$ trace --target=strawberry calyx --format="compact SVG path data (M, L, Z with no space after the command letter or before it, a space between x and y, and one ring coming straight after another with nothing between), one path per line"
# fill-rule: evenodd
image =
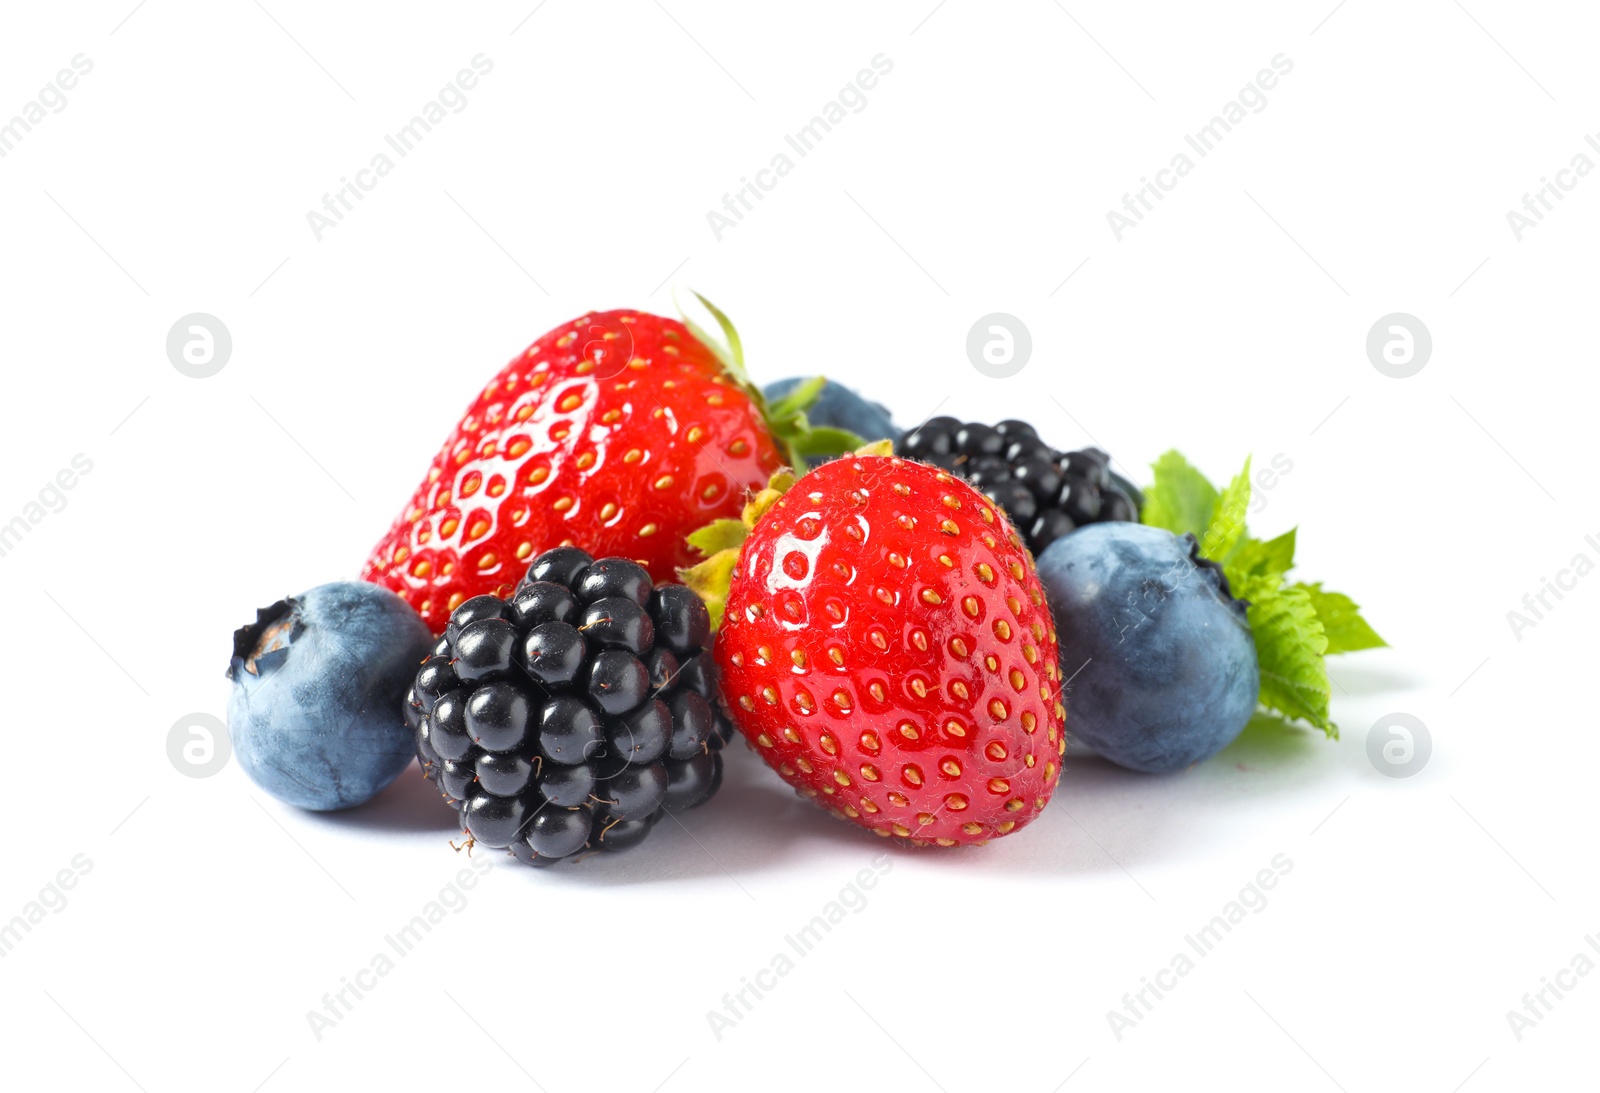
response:
M732 379L737 382L758 409L790 466L804 467L808 457L835 457L859 448L865 441L858 435L840 428L811 425L806 413L819 397L827 381L824 376L816 376L800 384L780 399L769 401L750 377L745 365L741 338L728 316L697 291L694 296L719 325L724 340L716 339L690 318L679 302L678 309L685 327L716 356Z
M687 542L706 559L702 562L678 571L680 581L700 596L707 606L714 631L720 630L732 577L745 541L763 516L800 478L786 467L771 477L766 488L755 494L745 506L739 518L726 518L715 520L687 536ZM838 453L862 456L893 456L893 441L883 440Z

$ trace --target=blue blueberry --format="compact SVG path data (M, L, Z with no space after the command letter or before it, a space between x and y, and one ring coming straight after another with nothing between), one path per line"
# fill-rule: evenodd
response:
M901 431L892 421L888 410L880 404L868 401L843 385L830 380L825 383L817 400L806 412L810 425L845 429L869 441L898 438ZM799 378L787 378L767 385L763 392L769 403L780 399L805 380ZM812 459L813 466L825 460Z
M429 629L412 608L390 590L369 583L327 584L259 611L257 622L236 632L228 677L234 683L227 710L232 747L246 773L273 797L309 810L335 810L365 803L390 784L416 756L414 738L403 717L404 698L433 642Z
M1260 681L1254 641L1243 602L1233 598L1218 566L1198 556L1194 537L1132 523L1110 522L1085 526L1053 542L1038 559L1038 571L1056 622L1063 678L1072 680L1066 694L1067 730L1106 759L1135 770L1153 772L1177 771L1214 754L1238 737L1256 707Z

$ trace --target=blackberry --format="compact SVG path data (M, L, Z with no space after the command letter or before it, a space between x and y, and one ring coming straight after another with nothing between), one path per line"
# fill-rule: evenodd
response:
M1066 452L1053 450L1028 423L1009 419L991 426L940 415L901 435L894 445L896 453L959 474L1004 509L1036 557L1053 541L1082 525L1111 521L1138 521L1143 504L1142 493L1131 483L1110 470L1110 456L1096 447Z
M710 798L722 780L722 748L732 735L731 725L717 707L709 614L697 594L678 584L655 586L642 567L623 558L594 559L576 548L561 547L537 556L510 599L479 595L460 604L412 683L405 710L424 773L461 817L464 830L475 844L507 850L522 862L542 866L591 850L627 849L643 839L665 810L689 809Z

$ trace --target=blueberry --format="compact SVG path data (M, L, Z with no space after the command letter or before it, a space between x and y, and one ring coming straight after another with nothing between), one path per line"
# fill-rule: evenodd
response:
M830 380L825 382L816 401L805 412L811 426L838 428L855 434L865 441L896 438L901 434L885 407L865 399L841 383ZM787 378L767 385L763 392L769 404L777 402L805 380L798 378ZM815 458L813 465L824 460Z
M1194 538L1132 523L1099 523L1078 529L1053 542L1038 558L1038 571L1056 622L1063 678L1073 680L1065 696L1068 730L1105 758L1132 769L1149 772L1176 771L1211 756L1237 738L1256 707L1260 681L1254 641L1242 601L1233 599L1218 566L1198 556Z
M245 772L268 793L288 803L312 810L341 809L365 803L392 782L417 753L403 710L404 697L433 641L427 626L409 605L388 589L365 583L335 583L318 587L260 611L256 622L236 632L228 676L233 685L228 708L231 744Z

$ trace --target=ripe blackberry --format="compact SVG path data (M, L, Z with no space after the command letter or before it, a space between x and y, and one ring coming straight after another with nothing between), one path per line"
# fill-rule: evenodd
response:
M897 453L959 474L1004 509L1021 532L1035 557L1056 539L1082 525L1110 521L1138 521L1143 496L1135 486L1109 469L1110 456L1096 447L1062 453L1042 441L1030 424L1010 419L992 426L940 415L901 435L894 446Z
M709 613L697 595L679 584L654 585L642 566L621 558L594 559L577 548L561 547L539 555L510 599L483 594L458 605L443 636L417 672L406 705L423 771L457 812L474 843L507 850L522 862L543 866L588 850L627 849L642 840L664 811L692 808L708 799L721 784L723 747L733 730L715 704Z

